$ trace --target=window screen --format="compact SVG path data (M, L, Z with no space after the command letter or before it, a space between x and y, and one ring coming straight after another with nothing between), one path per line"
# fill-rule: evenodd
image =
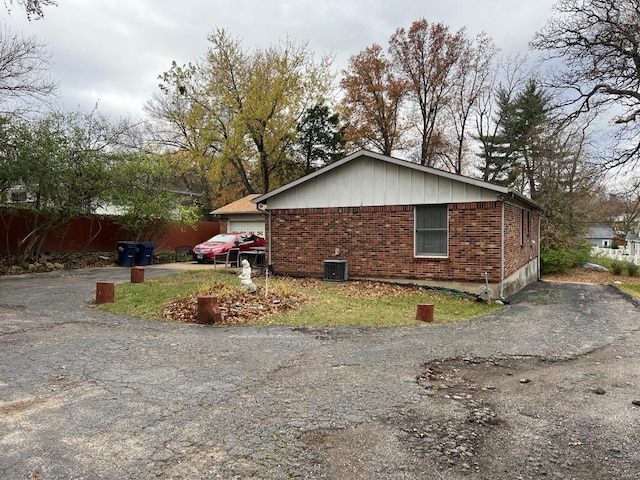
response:
M430 205L428 206L417 206L415 218L415 252L416 256L448 256L448 212L447 205Z

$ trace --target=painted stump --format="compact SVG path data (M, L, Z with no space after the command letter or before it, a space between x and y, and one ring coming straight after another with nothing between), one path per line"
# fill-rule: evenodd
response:
M417 320L425 322L432 322L434 319L434 304L418 304L417 308L416 319Z
M131 270L131 283L143 283L144 281L144 276L145 272L144 268L140 267L132 267Z
M197 322L201 324L206 324L208 325L222 322L222 315L220 311L217 297L209 295L203 295L198 297L198 305Z
M96 287L96 304L115 303L115 286L114 282L97 282Z

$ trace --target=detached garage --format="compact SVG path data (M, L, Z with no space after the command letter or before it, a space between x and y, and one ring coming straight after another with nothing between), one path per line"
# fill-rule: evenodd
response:
M256 204L252 203L252 200L260 196L259 194L251 194L211 212L211 214L220 219L221 229L221 233L238 233L247 232L256 234L263 237L265 236L265 215L257 209Z
M267 212L269 264L276 273L309 276L325 276L330 262L343 261L349 277L406 280L461 289L477 293L488 283L495 297L507 297L539 278L539 229L541 209L527 197L511 189L372 152L361 150L300 179L254 199Z

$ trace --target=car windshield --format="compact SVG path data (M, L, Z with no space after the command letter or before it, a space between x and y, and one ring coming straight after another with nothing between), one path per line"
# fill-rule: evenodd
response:
M235 235L227 234L218 234L206 241L208 242L205 243L228 243L233 241L235 237Z

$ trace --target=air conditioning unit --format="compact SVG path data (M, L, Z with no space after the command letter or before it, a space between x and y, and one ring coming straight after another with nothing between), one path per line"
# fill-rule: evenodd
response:
M324 260L324 279L327 281L346 281L348 278L348 264L346 260Z

